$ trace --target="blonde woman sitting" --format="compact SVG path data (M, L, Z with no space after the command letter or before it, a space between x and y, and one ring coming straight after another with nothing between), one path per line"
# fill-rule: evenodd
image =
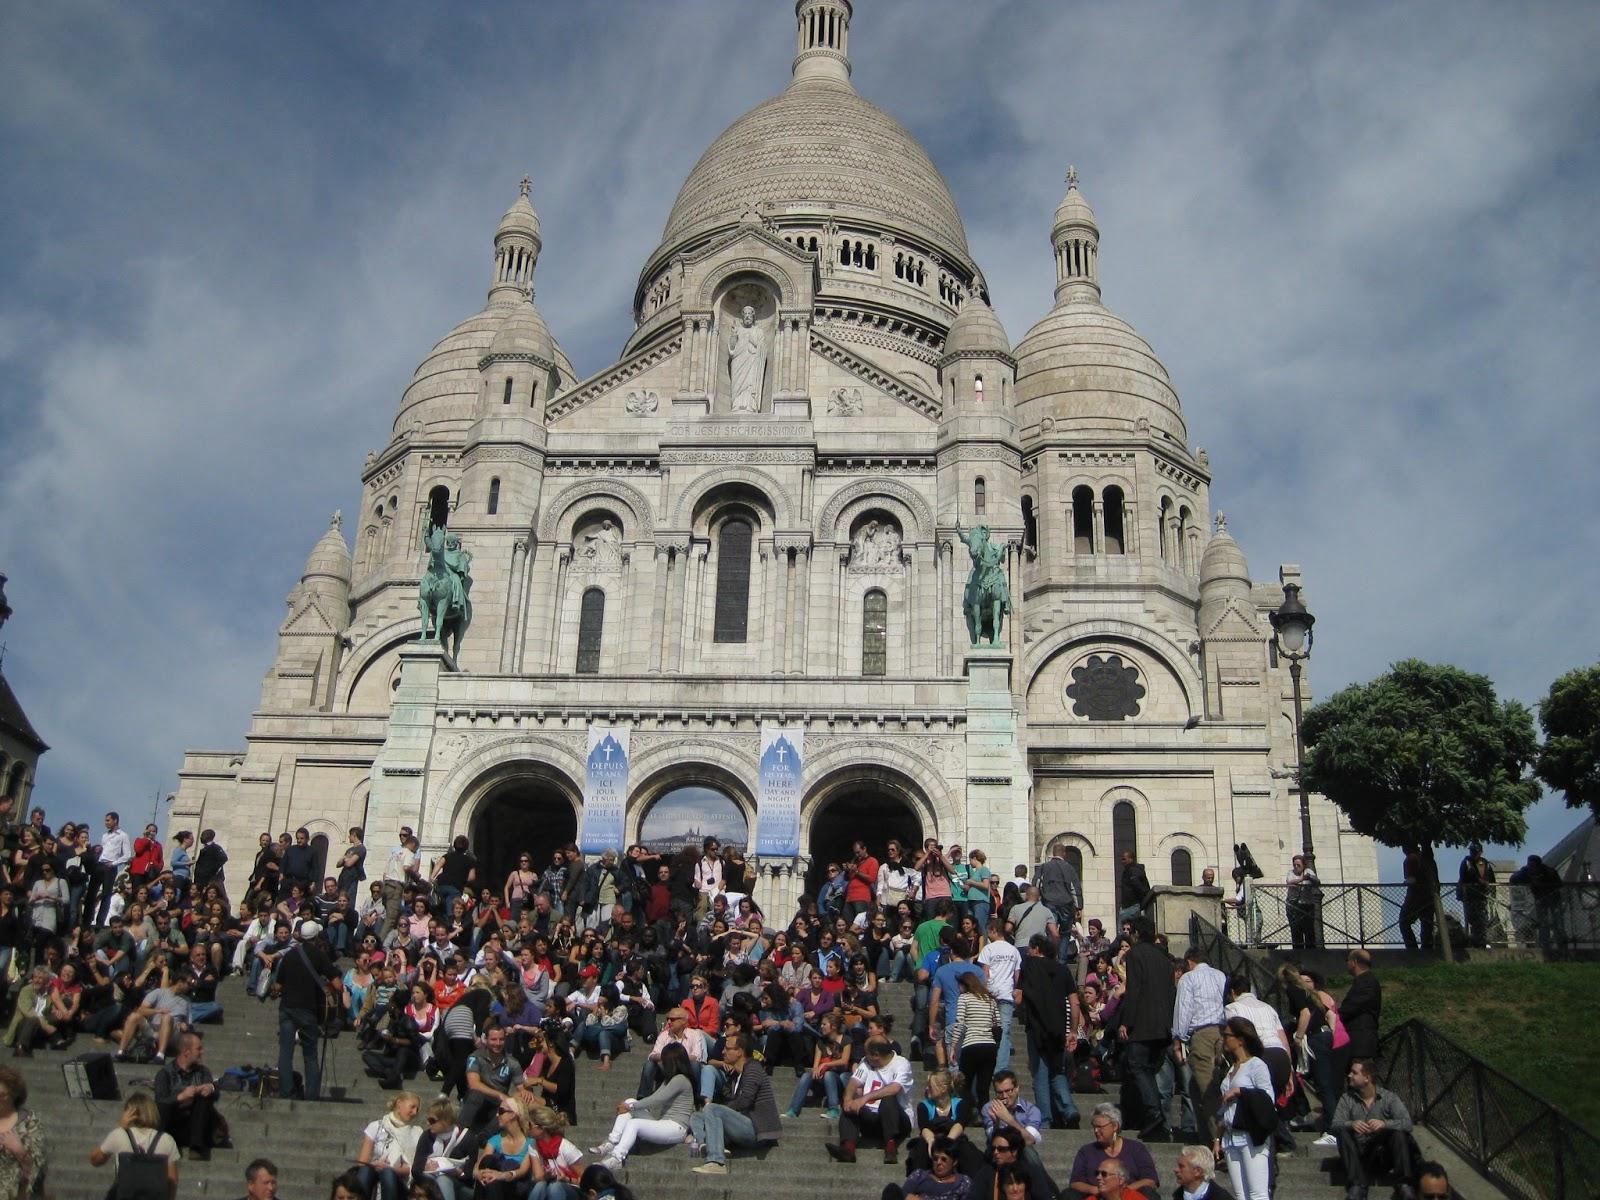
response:
M420 1097L413 1092L401 1091L390 1100L385 1115L364 1128L355 1173L369 1197L376 1190L380 1200L404 1200L422 1130L414 1122L420 1110Z

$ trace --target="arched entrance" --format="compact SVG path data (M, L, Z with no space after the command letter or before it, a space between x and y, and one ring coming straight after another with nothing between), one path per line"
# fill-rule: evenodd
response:
M541 872L549 865L554 850L577 840L577 815L570 800L559 789L537 779L521 778L500 783L478 805L471 821L470 841L479 865L478 882L500 889L506 875L514 868L521 853L530 854L534 871Z
M894 837L910 850L918 846L923 836L922 821L912 806L904 797L878 787L862 785L845 788L826 800L811 822L808 850L812 862L805 879L806 894L814 895L827 880L826 869L828 862L846 863L850 858L852 845L858 839L865 843L870 853L881 861L887 841Z
M748 842L748 823L739 805L722 789L703 785L685 785L670 788L653 801L642 817L637 840L659 854L674 854L685 849L699 850L705 836L714 836L727 848L745 849Z

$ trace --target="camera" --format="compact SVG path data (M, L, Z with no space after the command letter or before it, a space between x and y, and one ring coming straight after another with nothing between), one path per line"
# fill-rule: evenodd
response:
M1259 879L1264 876L1264 871L1260 868L1249 849L1247 844L1240 842L1233 847L1236 865L1250 878Z

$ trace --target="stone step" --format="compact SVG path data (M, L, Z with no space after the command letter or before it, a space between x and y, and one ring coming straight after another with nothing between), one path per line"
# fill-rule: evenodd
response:
M259 1154L275 1159L280 1167L280 1195L289 1200L326 1196L330 1180L348 1166L359 1145L361 1128L383 1111L389 1095L364 1075L354 1036L346 1034L330 1043L324 1069L325 1085L346 1091L347 1102L280 1101L224 1092L219 1103L232 1128L236 1149L215 1151L210 1162L180 1164L180 1192L236 1197L242 1190L243 1166ZM869 1145L856 1165L834 1164L826 1155L822 1144L837 1137L836 1123L819 1118L820 1108L812 1106L798 1118L784 1121L781 1144L759 1155L734 1151L728 1177L694 1175L687 1154L675 1148L638 1147L624 1174L631 1187L653 1200L718 1200L748 1195L749 1180L758 1174L765 1180L776 1170L795 1181L777 1194L855 1200L903 1177L904 1165L885 1165ZM86 1155L117 1122L119 1102L74 1100L65 1094L61 1064L96 1047L82 1037L67 1052L40 1051L31 1059L14 1060L31 1084L30 1105L45 1123L51 1146L51 1189L60 1200L103 1195L111 1180L109 1169L94 1170ZM219 995L227 1009L223 1023L205 1026L207 1062L215 1073L238 1064L274 1065L277 1057L276 1005L263 1005L246 996L240 979L225 980ZM600 1142L609 1129L617 1102L634 1094L644 1050L636 1039L634 1051L618 1056L613 1069L602 1073L591 1059L578 1060L578 1122L570 1136L583 1150ZM1279 1160L1283 1197L1338 1197L1328 1175L1330 1159L1303 1137L1298 1151ZM1091 1137L1086 1129L1047 1132L1040 1153L1057 1182L1066 1181L1075 1152ZM883 988L884 1009L899 1017L897 1037L906 1042L911 987L896 983ZM149 1086L159 1068L153 1064L117 1064L116 1071L124 1095L137 1086ZM786 1104L795 1084L793 1070L780 1066L773 1082L779 1105ZM420 1077L406 1085L428 1101L438 1092L434 1081ZM1012 1062L1026 1092L1032 1094L1020 1046ZM1165 1171L1174 1148L1152 1148ZM1078 1096L1083 1112L1105 1096Z

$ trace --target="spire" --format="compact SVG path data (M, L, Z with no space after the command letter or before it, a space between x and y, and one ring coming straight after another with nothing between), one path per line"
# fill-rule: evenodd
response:
M1099 232L1093 211L1078 188L1078 172L1069 164L1066 175L1067 191L1055 214L1051 238L1055 254L1057 281L1055 296L1057 305L1084 300L1098 302L1100 295L1097 272Z
M853 10L851 0L797 0L795 7L798 27L796 56L793 65L794 83L809 82L830 82L849 86L851 67L848 51L849 24Z
M510 304L528 295L532 287L532 276L542 244L539 221L530 199L532 181L526 174L519 183L519 195L501 219L494 238L495 264L489 295L490 303Z

